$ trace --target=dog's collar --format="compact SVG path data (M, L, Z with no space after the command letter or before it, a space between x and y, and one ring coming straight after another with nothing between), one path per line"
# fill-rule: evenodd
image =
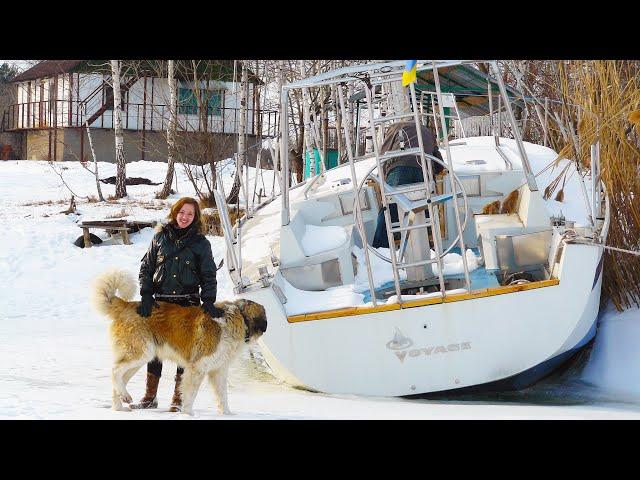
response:
M245 330L245 340L244 338L245 343L249 343L250 339L250 327L249 322L247 318L240 309L240 313L243 318L246 329Z

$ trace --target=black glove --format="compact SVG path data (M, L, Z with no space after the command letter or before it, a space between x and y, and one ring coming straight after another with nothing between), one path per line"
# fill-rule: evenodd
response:
M203 302L202 309L212 317L215 318L220 318L224 319L225 317L225 310L217 307L215 306L214 302L209 301L204 303Z
M139 315L143 317L150 317L152 310L152 308L155 302L152 294L144 294L142 296L140 305L138 306L136 310Z

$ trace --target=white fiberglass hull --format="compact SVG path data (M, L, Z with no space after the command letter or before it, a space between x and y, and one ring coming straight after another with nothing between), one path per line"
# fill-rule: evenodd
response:
M566 245L561 263L562 271L560 284L528 290L403 309L290 323L281 304L270 287L241 294L262 304L267 310L269 326L260 343L266 359L276 375L286 381L323 392L386 396L399 396L448 390L490 383L516 376L582 345L593 335L599 304L601 281L601 248L577 245Z

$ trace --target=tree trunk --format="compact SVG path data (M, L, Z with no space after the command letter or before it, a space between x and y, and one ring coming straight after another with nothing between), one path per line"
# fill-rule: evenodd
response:
M248 69L245 62L243 62L242 75L241 115L239 145L239 149L241 165L241 173L244 172L245 178L243 183L246 203L246 215L249 216L249 168L247 154L247 140L249 96Z
M275 189L276 183L281 185L281 177L279 173L281 168L280 147L283 135L288 135L288 127L284 132L280 130L280 136L276 138L275 146L272 150L273 166L274 174L271 193L272 199L275 195ZM284 81L284 61L280 60L277 63L277 77L276 75L277 83L278 100L277 105L277 114L276 118L279 125L283 114L287 116L287 112L282 112L282 102L281 100L282 88Z
M335 127L337 144L338 156L338 165L340 165L343 157L344 151L342 139L342 114L341 110L338 105L339 105L337 91L338 88L343 88L339 85L332 85L332 98L334 107L335 117Z
M105 200L102 193L100 184L97 160L93 146L92 139L89 127L88 120L88 116L87 118L85 114L86 121L85 119L85 124L91 152L94 163L94 170L99 201L104 202Z
M311 103L308 88L303 88L302 91L303 99L302 97L304 122L304 149L300 154L302 158L303 168L304 170L304 152L307 152L309 159L310 166L309 175L310 178L316 175L314 150L313 146L312 131L313 126L311 125L310 114ZM303 60L299 60L299 65L301 78L304 78L306 74Z
M227 203L239 203L239 196L241 185L241 178L246 159L246 139L245 134L246 130L247 104L248 74L245 65L243 61L242 72L242 77L240 97L240 117L238 127L238 152L236 173L234 179L234 183L227 199Z
M174 60L168 60L168 79L170 98L169 111L170 115L167 133L167 145L168 151L167 172L163 188L159 194L159 198L167 198L171 190L171 185L173 181L175 166L175 146L177 118L176 119L177 92L174 69Z
M240 185L240 178L239 173L240 172L236 171L233 184L229 194L226 199L226 203L231 204L238 203L239 199Z
M409 96L407 95L407 91L408 87L403 87L401 81L396 81L394 82L390 82L391 92L389 104L389 108L393 111L387 113L389 115L406 113L410 111L410 107Z
M121 117L122 113L121 100L120 77L120 69L121 65L119 60L111 60L113 88L113 99L114 103L113 114L113 125L115 133L115 149L117 169L116 180L116 190L115 194L116 198L122 198L127 196L126 187L126 160L124 152L123 138Z
M253 124L253 133L257 136L259 141L262 142L262 132L261 103L261 96L260 87L255 84L253 88L254 94L254 101ZM259 78L259 62L260 61L256 60L255 70L256 69L255 73ZM264 75L266 84L267 79L266 78L267 72L266 66L267 60L265 60Z
M328 112L327 112L324 100L324 94L321 101L321 111L322 133L322 158L326 168L330 168L327 161L327 154L329 146L329 136L328 131L329 125Z

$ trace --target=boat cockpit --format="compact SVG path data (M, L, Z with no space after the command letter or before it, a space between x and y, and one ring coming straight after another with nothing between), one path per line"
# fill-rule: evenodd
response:
M444 97L438 86L431 97L431 130L425 129L425 116L420 114L414 87L410 85L410 112L383 116L374 107L374 89L365 85L371 139L371 151L356 158L349 129L345 127L346 160L333 169L324 169L294 187L282 181L281 202L265 201L234 227L227 223L225 230L229 230L227 258L232 278L240 290L272 285L290 317L347 308L366 308L422 301L435 302L498 294L558 284L561 274L562 241L569 225L561 218L552 218L538 189L518 130L513 128L514 140L500 137L449 140ZM410 166L419 175L394 176L392 165ZM287 141L284 137L279 147L284 171L288 171ZM492 81L505 93L500 75L494 75ZM308 80L288 88L306 88L313 83ZM341 88L339 107L347 119ZM506 101L504 110L514 122L512 109ZM283 89L283 111L286 111L287 89ZM317 85L334 80L318 77ZM387 240L383 246L374 246L379 239Z

